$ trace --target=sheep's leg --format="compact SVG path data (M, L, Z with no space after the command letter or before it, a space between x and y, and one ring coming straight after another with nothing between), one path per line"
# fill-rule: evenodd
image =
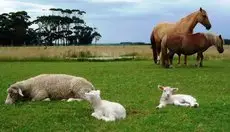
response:
M163 103L159 104L156 108L158 109L162 108L166 106L166 104L161 104Z
M66 101L69 102L78 101L79 102L83 100L84 99L71 98L70 98Z
M182 103L178 101L174 101L174 105L179 106L184 106L187 107L191 105L187 103Z
M51 101L50 98L47 98L42 101Z
M38 101L43 100L47 98L48 98L48 94L45 92L41 91L37 93L32 99L32 101Z

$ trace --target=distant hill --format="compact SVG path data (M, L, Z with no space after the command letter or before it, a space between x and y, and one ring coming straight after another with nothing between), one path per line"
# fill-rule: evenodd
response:
M120 42L121 45L149 45L149 43L141 42Z
M225 44L230 45L230 39L224 39L225 43Z

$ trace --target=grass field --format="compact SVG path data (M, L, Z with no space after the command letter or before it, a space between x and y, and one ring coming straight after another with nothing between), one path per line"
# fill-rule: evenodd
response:
M230 129L230 111L229 113L230 105L230 76L229 72L230 66L230 61L224 60L209 60L204 62L204 68L194 68L191 64L195 62L190 62L188 67L182 66L171 69L164 69L159 66L154 65L149 61L101 62L0 62L0 115L0 131L66 131L94 131L98 132L103 131L107 132L124 131L136 132L137 131L145 132L149 131L164 132L189 132L193 131L200 132L207 132L211 131L216 132L223 131L228 132ZM124 120L107 123L97 120L90 116L92 109L87 102L63 102L59 101L43 102L19 102L14 105L5 105L4 102L8 85L18 80L22 80L41 73L62 73L85 77L93 83L97 89L101 89L102 98L112 101L116 101L124 105L127 111L127 118ZM189 108L170 106L160 110L156 110L161 93L157 88L158 84L174 86L179 88L178 93L183 93L190 94L197 98L200 104L200 108L195 109Z

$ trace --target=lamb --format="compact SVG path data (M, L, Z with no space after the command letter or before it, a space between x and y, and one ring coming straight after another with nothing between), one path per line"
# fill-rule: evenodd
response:
M66 101L81 100L85 98L84 94L90 91L95 89L93 85L88 81L85 79L81 77L76 77L71 75L61 74L43 74L30 78L26 80L20 81L13 84L7 89L8 94L6 100L5 99L5 104L12 104L21 99L28 99L34 101L39 101L43 100L44 101L48 101L51 99L61 99L59 100L65 99L69 99Z
M88 93L85 93L85 98L91 103L93 108L94 108L94 112L90 115L92 116L99 120L103 120L107 122L110 121L115 121L117 119L125 119L126 115L126 111L124 107L120 104L115 102L111 102L106 100L101 100L100 94L100 90L93 90Z
M168 86L162 86L158 85L158 88L163 91L162 95L160 99L160 104L156 107L157 109L165 107L168 104L173 104L177 106L194 107L199 107L199 104L198 104L196 99L193 97L189 95L181 94L179 94L173 95L174 92L178 90L178 88L172 88Z

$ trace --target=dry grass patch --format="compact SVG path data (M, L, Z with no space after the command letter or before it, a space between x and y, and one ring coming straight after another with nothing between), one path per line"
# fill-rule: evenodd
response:
M37 59L44 58L58 58L63 59L69 57L110 57L131 56L136 56L142 58L148 59L152 59L152 52L151 47L150 45L138 46L129 46L131 45L123 46L110 46L112 45L104 46L97 46L94 45L90 46L56 46L48 47L46 48L42 46L40 47L0 47L0 60L5 60L10 59L21 60L31 58ZM215 48L216 47L212 47L208 49L205 53L205 58L208 59L230 59L230 46L228 45L227 45L223 47L225 50L223 54L219 54Z

